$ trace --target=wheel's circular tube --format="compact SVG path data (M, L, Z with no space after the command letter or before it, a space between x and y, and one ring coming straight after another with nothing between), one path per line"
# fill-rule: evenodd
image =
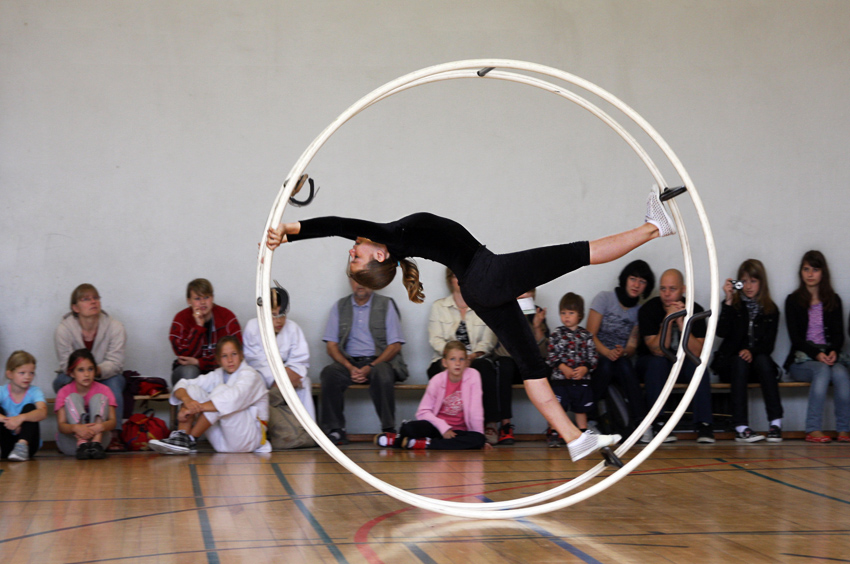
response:
M648 169L655 182L662 187L668 185L647 153L627 130L597 106L577 94L535 77L500 69L519 70L553 77L583 89L607 102L624 114L647 134L668 159L690 194L707 244L711 285L711 311L716 312L719 305L719 293L716 252L712 233L702 203L690 178L678 158L659 134L636 112L614 96L590 82L560 70L529 62L495 59L482 59L447 63L419 70L389 82L357 101L328 126L307 148L292 168L278 194L263 231L258 263L256 295L259 324L264 348L278 386L298 419L318 444L333 458L351 472L377 489L408 504L432 511L460 517L509 519L534 515L564 508L590 497L619 481L651 455L678 422L696 391L710 353L718 316L710 316L700 364L674 413L656 437L621 468L590 487L557 501L550 500L587 483L604 471L602 462L571 481L542 493L507 501L483 504L437 500L411 493L387 483L364 471L333 444L306 413L291 384L277 350L270 312L263 304L268 304L273 254L265 245L268 227L279 224L295 183L315 155L333 134L352 117L381 100L414 87L435 82L463 78L480 79L477 70L489 67L496 68L482 78L509 81L536 87L561 96L587 110L611 128L632 148ZM620 456L630 449L659 413L671 391L685 359L684 353L680 351L660 396L640 426L615 450ZM668 203L678 231L685 264L685 284L693 289L693 265L688 236L676 201L671 199ZM686 303L688 317L693 316L693 292L688 292Z

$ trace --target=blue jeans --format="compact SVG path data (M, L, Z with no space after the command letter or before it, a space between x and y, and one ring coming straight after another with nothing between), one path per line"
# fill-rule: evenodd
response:
M122 423L124 404L124 399L123 392L126 381L123 374L117 374L110 378L97 381L110 388L115 398L117 404L116 411L116 419L117 423L115 428L116 432L122 429ZM53 388L55 392L73 381L71 377L66 374L60 373L56 377L53 383Z
M646 391L647 407L653 405L660 395L672 367L673 363L665 357L650 355L644 355L639 358L637 364L638 371L643 377ZM691 407L694 412L694 423L713 423L710 380L704 372L702 379L693 398ZM685 360L678 377L677 382L688 383L694 375L696 367L690 360Z
M831 367L821 362L812 360L801 363L794 363L789 368L789 375L796 381L807 382L811 383L809 394L806 421L806 433L822 430L823 410L830 381L834 387L835 414L837 432L850 432L850 375L844 366L837 363Z

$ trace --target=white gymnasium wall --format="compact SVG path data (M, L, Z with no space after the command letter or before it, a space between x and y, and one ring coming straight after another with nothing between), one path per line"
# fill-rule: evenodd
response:
M253 316L256 246L265 219L287 171L312 139L346 107L376 87L407 72L446 61L473 58L511 58L547 64L595 82L632 106L661 133L680 157L700 192L714 228L722 274L730 277L743 259L756 256L766 263L777 303L795 287L797 262L804 251L819 247L831 262L837 291L850 300L850 256L843 239L850 174L846 135L850 128L850 5L845 2L731 1L485 1L141 2L0 0L0 191L5 206L0 228L0 357L22 347L39 358L37 383L47 391L57 363L51 337L75 285L89 281L99 288L105 309L124 322L129 336L126 367L146 374L167 376L173 356L166 336L173 314L183 306L186 282L204 276L216 285L216 302L233 309L243 323ZM613 233L639 224L651 176L615 134L577 107L541 91L504 82L477 80L429 85L392 98L360 114L331 139L308 169L323 188L312 207L286 211L287 221L331 213L383 221L423 209L457 218L495 251L504 251ZM275 256L274 273L294 297L291 317L303 326L312 346L314 382L327 359L320 339L330 304L348 290L343 270L348 242L329 239L292 245ZM427 305L406 303L400 283L387 290L401 305L413 382L422 382L430 355L426 333L428 303L446 294L442 267L422 261ZM579 272L539 289L539 303L549 308L549 325L558 326L557 301L565 291L577 291L589 301L598 291L612 288L624 261ZM645 258L657 272L683 264L677 240L651 243L627 258ZM697 257L696 299L708 303L704 247L693 232ZM372 431L376 424L368 404L348 426L354 432ZM788 349L787 335L781 330L775 358L781 362ZM521 432L538 431L539 421L522 419ZM399 418L412 416L415 399L401 407Z

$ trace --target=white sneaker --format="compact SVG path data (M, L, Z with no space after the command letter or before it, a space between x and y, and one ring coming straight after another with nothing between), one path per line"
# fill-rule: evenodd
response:
M645 432L639 440L638 443L643 444L647 444L651 442L654 437L654 432L650 426Z
M672 432L664 439L663 443L672 443L677 442L677 438Z
M27 443L17 442L14 447L12 451L8 456L8 460L13 461L25 461L29 460L29 447Z
M168 438L160 440L151 440L147 443L151 449L161 454L174 455L183 455L195 453L197 450L197 443L186 432L179 430L171 432Z
M613 446L620 442L622 437L618 434L610 435L598 435L585 432L577 439L567 444L572 461L577 461L600 449L609 446Z
M660 237L676 234L676 230L673 222L665 209L663 204L660 200L660 194L658 186L654 184L651 189L647 202L647 208L645 221L654 225L658 228Z

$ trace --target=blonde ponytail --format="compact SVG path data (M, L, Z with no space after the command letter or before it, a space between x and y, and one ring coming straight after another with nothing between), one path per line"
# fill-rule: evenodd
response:
M400 259L399 264L402 270L403 276L402 282L407 290L410 301L417 303L423 303L425 296L423 290L423 286L419 278L419 271L417 265L412 260L406 259Z
M410 301L421 304L424 300L423 286L419 279L419 269L411 259L403 259L397 261L391 257L381 262L374 260L369 261L362 270L355 272L349 271L349 276L360 285L373 290L380 290L389 285L395 277L397 267L401 266L403 278L402 282L407 290Z

